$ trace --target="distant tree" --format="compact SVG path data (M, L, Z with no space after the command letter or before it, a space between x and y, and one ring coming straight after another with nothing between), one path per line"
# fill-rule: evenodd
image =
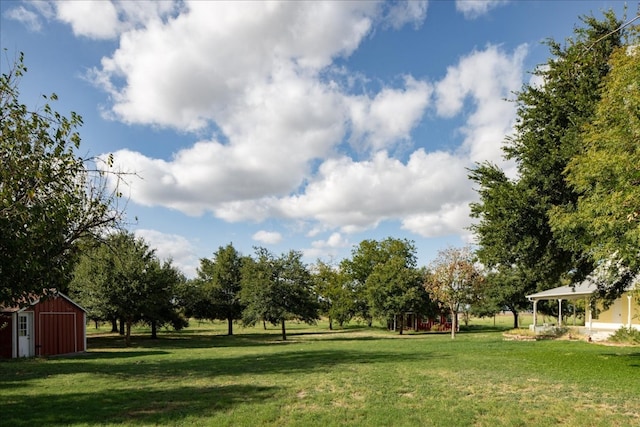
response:
M423 286L423 273L417 267L415 246L410 241L390 238L379 243L379 250L387 255L385 260L376 264L366 281L366 285L370 307L374 316L383 319L391 319L395 317L399 320L399 334L403 334L405 313L424 313L427 309L429 298Z
M281 324L282 339L286 341L286 321L295 319L308 323L314 323L318 318L318 299L313 290L313 281L309 271L302 261L302 253L295 251L291 251L276 258L266 248L256 248L256 259L250 259L243 265L241 299L246 307L243 313L243 322L248 325L253 325L260 321L270 322L274 325Z
M312 274L315 285L315 290L319 298L320 308L320 312L328 317L329 321L329 329L333 329L333 320L337 321L340 327L349 322L355 313L355 302L351 288L349 286L349 282L343 273L337 268L319 260L313 268Z
M70 286L70 293L94 315L104 314L122 319L125 325L125 343L130 346L131 327L134 322L141 321L158 324L170 322L177 328L184 326L184 321L178 321L177 308L173 304L174 289L179 280L177 271L168 263L161 265L153 252L144 241L127 232L119 232L108 237L105 243L82 255L74 271L73 279Z
M439 251L437 258L432 262L427 271L424 283L426 289L433 299L442 302L450 311L452 320L451 337L454 339L458 325L457 320L458 314L463 306L467 304L472 304L478 300L483 280L483 276L475 264L474 256L470 248L450 248Z
M233 321L241 319L244 306L239 298L242 284L242 270L243 258L230 243L225 247L221 247L215 252L212 260L202 259L198 274L198 279L202 287L202 292L207 302L211 304L211 308L207 310L208 314L200 313L203 317L213 319L226 320L228 325L228 335L233 335Z
M88 236L99 236L106 230L118 224L122 214L117 207L117 193L108 190L104 177L95 167L96 159L78 156L81 139L76 129L82 124L82 117L72 112L68 118L53 110L49 103L58 99L55 93L45 98L45 104L40 111L31 111L19 101L19 81L27 70L21 55L0 79L0 305L11 306L25 304L54 288L65 292L77 254L77 242Z
M146 323L151 327L151 338L156 340L158 328L169 324L176 331L188 326L188 321L181 315L177 301L178 290L180 285L186 280L181 272L173 265L171 261L166 261L162 263L154 257L149 264L146 271L147 276L145 294L147 295L145 304L142 310L141 320Z

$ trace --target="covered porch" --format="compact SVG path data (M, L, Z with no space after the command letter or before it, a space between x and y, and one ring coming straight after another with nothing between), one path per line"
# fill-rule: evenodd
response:
M538 325L538 318L537 305L540 300L558 300L558 312L557 327L563 327L562 309L563 301L573 301L581 299L585 299L587 303L585 304L586 310L585 325L590 331L592 324L592 316L590 308L589 300L597 289L596 285L588 281L585 281L578 284L558 287L526 296L528 300L533 302L533 321L529 328L535 331L542 328L546 325Z

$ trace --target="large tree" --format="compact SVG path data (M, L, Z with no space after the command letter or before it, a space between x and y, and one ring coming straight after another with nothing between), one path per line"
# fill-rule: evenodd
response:
M552 56L544 67L539 67L535 72L542 84L527 85L517 94L518 116L514 135L506 140L505 149L507 157L516 161L518 169L518 177L510 181L496 165L482 164L472 171L469 177L479 185L480 202L472 204L472 215L480 220L472 228L477 237L479 245L478 258L492 273L491 279L494 286L502 286L507 282L511 289L502 294L516 307L524 303L523 296L536 290L546 289L584 277L594 268L593 262L580 245L569 245L551 229L549 213L558 207L569 209L577 203L579 194L565 181L564 170L572 159L583 152L584 146L581 136L581 129L593 119L596 106L600 99L600 85L610 68L608 62L613 51L621 45L620 23L610 11L601 21L593 17L583 17L584 27L575 29L574 38L563 45L554 41L548 42Z
M618 48L613 54L609 62L610 73L603 80L602 97L597 105L594 119L583 128L582 139L585 149L568 163L566 170L566 178L569 184L580 196L574 205L557 206L552 210L551 223L562 244L568 247L579 246L595 262L608 262L613 269L598 282L601 293L616 295L627 287L632 279L640 273L640 50L637 25L629 46Z
M243 322L248 325L253 325L259 321L264 321L281 325L282 339L286 341L286 330L285 321L290 320L298 320L308 323L314 323L318 318L318 297L313 291L313 278L303 261L301 252L291 251L277 258L265 248L256 248L256 259L248 259L243 266L241 298L246 307L243 313Z
M223 320L227 320L228 328L228 335L233 335L233 322L241 319L244 306L240 299L240 292L242 284L242 271L243 257L230 243L225 247L221 247L215 252L212 260L202 258L197 279L202 289L203 296L211 306L205 313L199 313L198 317Z
M404 313L426 313L429 299L422 284L423 274L417 267L416 250L411 241L389 238L379 243L379 250L386 254L384 261L378 262L374 267L366 282L367 295L373 316L378 318L390 320L396 317L399 321L398 330L401 335L404 329Z
M82 123L82 117L72 112L68 118L53 110L49 103L57 99L55 93L45 98L45 105L39 111L31 111L20 102L18 85L22 76L27 70L21 54L17 60L0 78L0 305L8 306L26 304L54 287L65 292L76 253L77 242L87 236L98 236L117 223L121 215L116 206L117 194L108 190L104 176L96 170L95 159L81 157L78 153L81 140L77 129Z

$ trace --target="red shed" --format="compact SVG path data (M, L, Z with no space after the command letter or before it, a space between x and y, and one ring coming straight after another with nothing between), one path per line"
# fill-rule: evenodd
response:
M41 299L24 308L0 308L0 357L5 358L40 356L46 356L84 352L86 348L86 310L65 295L58 292L55 296L51 296L45 299Z

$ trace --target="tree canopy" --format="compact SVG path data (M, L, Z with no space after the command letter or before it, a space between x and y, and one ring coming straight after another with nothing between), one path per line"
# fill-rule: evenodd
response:
M581 195L566 179L565 170L570 163L585 151L583 129L594 120L597 106L601 98L601 86L610 69L609 61L612 53L622 45L621 23L612 12L606 12L602 20L591 17L582 17L584 26L574 29L574 36L563 45L552 40L548 41L552 57L544 67L539 67L535 72L542 83L527 85L517 95L517 121L514 135L506 140L504 148L507 157L516 161L518 172L517 178L509 180L495 164L481 164L470 172L470 179L478 185L479 202L472 204L472 216L480 220L471 227L479 242L478 258L490 271L489 284L495 287L510 286L506 292L494 292L515 310L524 306L526 294L579 280L592 271L596 261L588 253L583 245L564 237L557 227L553 229L549 218L555 210L573 211Z
M19 81L27 70L21 53L19 58L0 78L0 305L7 306L25 304L53 288L65 291L75 259L78 240L88 236L97 236L118 223L122 214L116 207L117 193L109 191L102 174L94 168L94 159L78 156L81 139L77 129L82 123L82 117L72 112L68 118L53 110L49 103L58 99L55 94L44 97L45 105L39 111L30 111L19 99Z

